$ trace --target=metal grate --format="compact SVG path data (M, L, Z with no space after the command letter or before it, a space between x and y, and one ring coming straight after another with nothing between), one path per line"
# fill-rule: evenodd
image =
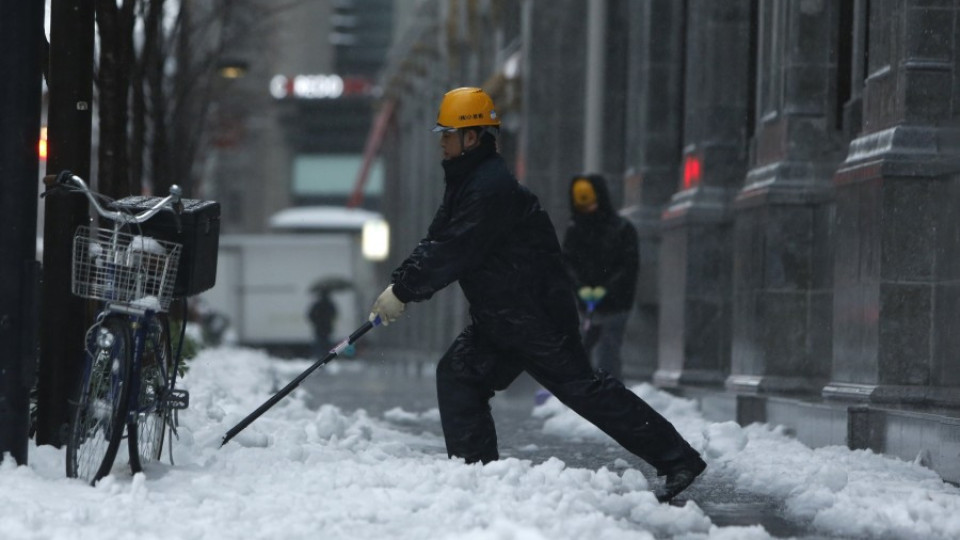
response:
M176 243L100 228L80 226L74 238L72 292L78 296L166 312L171 300L182 246Z

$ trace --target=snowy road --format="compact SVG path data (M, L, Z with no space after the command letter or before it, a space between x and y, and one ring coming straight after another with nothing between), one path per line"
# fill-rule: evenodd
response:
M191 392L191 408L182 415L181 439L175 446L176 465L156 464L132 478L121 457L113 473L94 488L63 476L63 451L48 447L30 447L30 465L17 468L9 458L0 465L0 537L7 539L194 539L251 538L540 540L566 539L673 538L756 539L790 536L821 538L960 538L960 491L918 465L836 447L810 450L772 427L706 422L691 404L641 384L631 388L668 417L705 456L711 468L680 506L658 504L651 493L651 473L584 421L552 400L532 411L528 387L495 399L504 459L488 466L468 465L445 457L430 376L414 377L398 367L370 369L357 362L335 362L319 370L307 383L220 449L222 435L310 363L274 360L258 352L238 349L206 350L193 364L185 382Z

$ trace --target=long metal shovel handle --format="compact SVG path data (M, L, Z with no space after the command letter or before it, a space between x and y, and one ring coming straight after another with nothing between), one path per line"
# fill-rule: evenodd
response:
M366 322L356 330L352 334L329 351L324 357L313 364L265 402L252 413L243 419L226 433L221 443L220 448L245 428L292 391L308 376L315 370L333 359L375 326L380 326L380 318L378 317L372 322Z

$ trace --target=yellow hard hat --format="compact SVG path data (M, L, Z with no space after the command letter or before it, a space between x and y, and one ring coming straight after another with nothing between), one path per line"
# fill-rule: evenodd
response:
M450 91L445 94L439 108L436 125L433 129L434 132L451 131L465 127L500 126L500 120L496 112L493 101L488 94L478 87L462 87Z
M593 184L588 179L580 178L574 181L572 188L572 195L574 208L581 212L587 212L596 208L597 202L597 195Z

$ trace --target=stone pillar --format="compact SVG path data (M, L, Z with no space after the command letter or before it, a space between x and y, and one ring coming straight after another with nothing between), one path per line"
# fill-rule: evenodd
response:
M870 1L866 80L863 96L863 132L850 144L849 153L836 175L836 233L833 364L831 382L823 391L824 397L883 402L960 405L960 334L957 330L960 310L960 134L957 130L960 60L956 37L960 7L953 3L912 0Z
M624 177L624 214L638 227L640 262L637 297L634 312L629 321L623 349L624 372L629 378L650 379L658 366L659 289L658 285L661 233L661 215L676 188L681 158L683 114L683 51L684 3L671 0L642 0L628 3L626 16L628 35L625 150Z
M830 375L832 323L832 259L831 254L832 176L842 155L843 94L849 87L838 83L838 39L841 16L841 1L823 2L759 2L758 7L756 130L752 141L750 171L735 202L732 369L725 386L738 392L799 391L820 392ZM850 36L849 18L844 18L846 36Z
M573 175L580 173L583 166L583 140L585 91L584 64L586 57L587 4L579 0L558 0L550 2L528 2L525 6L523 42L523 128L521 133L523 152L522 174L523 180L539 198L542 205L548 212L561 238L570 218L570 204L568 198L569 181Z
M730 369L732 242L733 217L731 203L741 186L746 173L745 147L750 105L751 12L754 2L747 0L718 2L707 0L689 0L686 22L685 88L684 163L680 187L662 216L663 236L660 257L660 285L659 368L654 377L656 383L665 386L681 384L722 384Z

